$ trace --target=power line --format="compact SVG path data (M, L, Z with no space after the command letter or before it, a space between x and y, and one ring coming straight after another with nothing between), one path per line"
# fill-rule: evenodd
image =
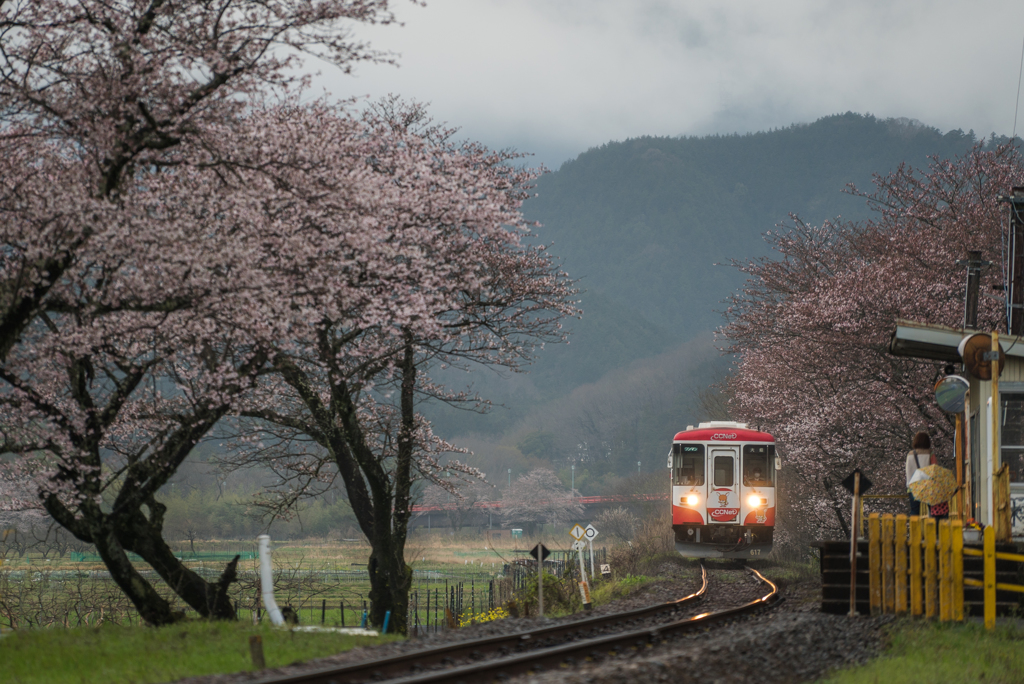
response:
M1015 104L1015 110L1013 130L1011 140L1015 139L1015 134L1019 104L1021 84L1021 75L1024 74L1024 41L1022 41L1022 54L1018 82L1018 87L1017 96Z

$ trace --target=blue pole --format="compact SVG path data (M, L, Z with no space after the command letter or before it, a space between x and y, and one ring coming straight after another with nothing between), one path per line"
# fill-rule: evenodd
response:
M364 610L362 614L361 627L364 628L366 627L367 619L367 612Z
M386 611L385 617L381 633L386 634L390 617L391 611Z

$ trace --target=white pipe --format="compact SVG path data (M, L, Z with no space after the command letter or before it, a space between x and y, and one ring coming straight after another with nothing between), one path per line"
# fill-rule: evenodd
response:
M260 573L263 605L270 618L273 625L279 626L285 623L281 612L274 599L271 563L271 555L269 545L270 539L269 535L261 535L257 537L260 561Z

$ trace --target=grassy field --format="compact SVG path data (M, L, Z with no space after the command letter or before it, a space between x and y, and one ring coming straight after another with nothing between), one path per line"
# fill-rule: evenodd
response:
M0 640L0 683L36 684L107 684L111 682L131 682L138 684L165 682L196 675L253 670L248 637L261 634L266 666L276 667L399 638L393 636L365 637L277 630L265 625L256 626L246 623L209 622L197 620L157 629L109 625L59 630L50 629L22 630L6 633Z
M863 666L836 673L822 684L874 684L880 682L887 684L959 684L967 682L984 682L988 684L1016 684L1024 681L1024 628L1012 625L1000 625L993 632L986 631L979 623L951 624L905 620L896 624L889 632L890 644L883 656Z
M88 553L45 558L35 552L20 557L6 557L0 565L0 627L17 628L94 626L100 623L138 625L138 615L106 574L104 566ZM407 544L407 559L415 572L411 598L415 625L433 627L444 617L444 605L455 600L463 614L486 612L507 598L511 587L501 579L505 564L523 556L535 540L490 537L473 529L453 536L446 530L415 530ZM358 625L368 604L369 585L365 567L371 549L364 541L280 541L272 544L277 603L295 608L302 624ZM252 621L258 608L259 587L254 544L250 541L198 541L193 548L185 541L176 544L186 565L210 580L215 580L235 553L242 556L239 566L240 582L231 586L230 595L242 620ZM141 561L136 566L180 609L186 609ZM545 544L556 551L572 539L560 529L545 536Z
M186 543L181 553L188 565L212 580L236 552L244 555L239 565L241 581L231 587L241 620L236 623L212 623L195 619L161 629L141 627L137 614L105 574L105 568L88 556L42 558L35 554L4 559L0 575L0 682L164 682L192 675L253 669L249 648L249 636L261 634L268 668L323 656L397 637L353 637L330 633L312 633L273 629L265 619L254 626L253 614L259 589L252 543L236 541L196 542L194 556ZM508 595L509 581L501 576L504 567L537 542L531 539L492 539L473 530L456 536L443 531L417 532L409 539L407 557L415 572L412 599L420 627L444 621L444 596L461 591L457 619L464 624L508 617L489 594L492 587L504 582L502 598ZM298 608L301 624L336 626L342 624L341 605L345 605L345 626L358 626L369 587L364 568L371 549L363 542L305 540L272 544L277 603ZM563 546L546 534L544 543L559 551ZM627 582L634 589L647 580L630 578ZM431 595L429 618L426 603L428 591Z

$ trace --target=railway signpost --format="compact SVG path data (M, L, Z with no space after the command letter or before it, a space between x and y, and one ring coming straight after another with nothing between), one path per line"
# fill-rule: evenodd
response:
M585 611L591 609L590 592L584 565L583 554L589 544L583 539L579 539L573 543L572 547L577 553L580 565L581 579L579 586Z
M570 530L570 534L575 540L579 541L585 536L586 532L585 528L578 524L577 524Z
M543 612L544 608L543 599L543 561L550 555L550 551L540 542L530 551L530 555L537 559L538 565L538 609L539 617L543 618Z
M595 577L594 568L593 539L598 535L598 530L591 524L589 524L585 530L585 537L589 546L590 564L590 572L591 578Z
M859 523L858 517L861 497L872 485L871 481L861 473L860 469L855 469L849 476L842 481L842 485L850 491L853 496L853 507L851 517L851 539L850 562L851 571L850 580L850 616L856 616L857 560L857 550Z

